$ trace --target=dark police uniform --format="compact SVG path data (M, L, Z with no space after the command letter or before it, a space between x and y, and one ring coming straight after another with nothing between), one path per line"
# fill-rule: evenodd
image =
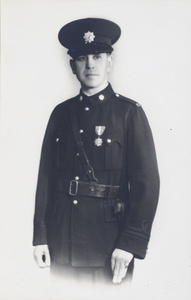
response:
M34 234L33 245L39 245L48 244L52 260L60 264L78 267L103 267L110 261L113 250L117 248L127 251L133 254L135 258L144 259L150 236L151 229L157 206L159 190L159 177L154 144L152 134L146 117L141 105L114 92L110 84L106 88L97 94L88 97L81 90L79 95L60 104L52 111L43 142L36 197L36 202L34 222ZM73 125L72 110L77 123L77 128L89 162L93 169L97 181L92 182L87 175L85 166L82 162L82 158L76 143ZM73 58L79 54L73 48ZM87 27L82 29L83 33L87 31Z

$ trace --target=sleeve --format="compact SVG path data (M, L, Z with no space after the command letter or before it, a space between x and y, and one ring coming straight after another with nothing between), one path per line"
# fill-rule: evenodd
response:
M55 142L54 131L55 123L53 119L53 112L47 126L42 146L40 162L38 177L36 193L35 205L34 220L33 243L34 246L39 245L47 244L47 227L48 213L50 210L51 196L53 192L53 187L54 165L54 148Z
M144 259L146 254L148 244L150 237L151 229L157 206L159 194L159 175L154 142L149 124L142 107L138 106L135 109L131 117L128 130L128 137L127 156L128 160L129 188L129 206L125 216L124 224L117 248L130 252L137 258Z

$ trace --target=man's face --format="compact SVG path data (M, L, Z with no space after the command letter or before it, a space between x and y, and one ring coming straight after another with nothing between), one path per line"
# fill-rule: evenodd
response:
M80 56L74 60L71 60L71 65L73 72L77 77L81 84L83 89L98 89L104 87L107 83L107 73L111 70L112 62L112 56L109 54L105 53L102 53L98 54L92 54L84 55Z

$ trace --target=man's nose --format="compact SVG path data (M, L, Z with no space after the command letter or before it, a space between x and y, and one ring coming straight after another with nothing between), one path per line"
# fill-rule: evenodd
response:
M92 56L88 55L86 61L86 69L93 69L94 67L94 61Z

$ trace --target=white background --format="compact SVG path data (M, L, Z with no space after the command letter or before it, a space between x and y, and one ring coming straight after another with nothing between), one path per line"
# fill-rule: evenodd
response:
M79 85L69 68L69 58L57 39L57 33L64 24L75 19L86 17L101 17L113 20L119 24L122 30L122 35L115 47L115 61L113 71L109 78L114 90L141 103L148 117L154 136L157 152L161 181L160 200L146 260L136 262L133 286L135 299L188 300L191 296L191 175L191 101L191 1L112 0L105 1L97 0L2 0L1 69L2 94L1 101L1 171L0 234L0 300L49 300L48 283L49 275L47 270L38 269L33 259L32 239L34 203L37 175L42 139L49 116L55 105L78 93Z

